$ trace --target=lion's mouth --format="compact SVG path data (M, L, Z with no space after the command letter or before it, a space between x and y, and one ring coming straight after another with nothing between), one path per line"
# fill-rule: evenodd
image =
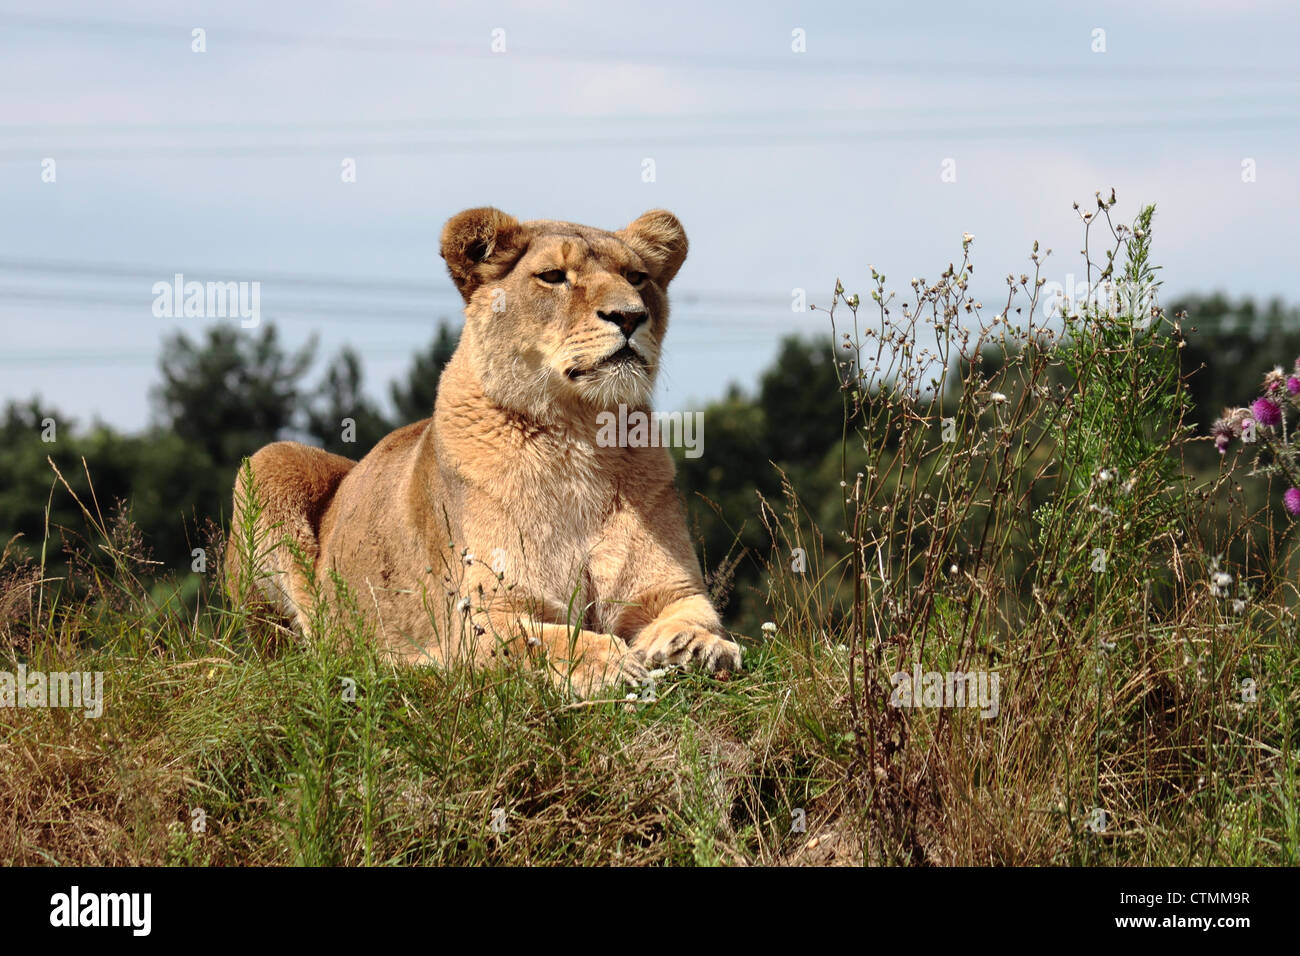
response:
M590 368L571 368L566 373L568 378L575 381L585 375L603 368L616 368L632 364L647 365L647 361L642 355L629 345L625 345Z
M629 345L625 345L600 363L603 365L613 365L636 362L635 363L645 364L644 358L635 350Z

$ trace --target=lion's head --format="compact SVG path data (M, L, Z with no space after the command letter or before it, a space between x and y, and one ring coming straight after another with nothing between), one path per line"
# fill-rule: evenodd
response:
M442 230L441 254L466 303L465 340L487 396L504 407L543 416L559 408L583 411L649 405L668 319L667 286L684 261L689 243L678 218L663 210L650 211L616 233L553 220L520 221L494 208L476 208L455 215Z

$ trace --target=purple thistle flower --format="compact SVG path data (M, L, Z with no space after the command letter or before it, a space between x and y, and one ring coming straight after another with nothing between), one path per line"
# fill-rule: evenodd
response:
M1216 448L1220 455L1226 454L1226 450L1233 437L1235 437L1234 430L1230 421L1226 419L1220 419L1214 423L1212 431Z
M1283 419L1281 406L1267 397L1261 397L1252 404L1251 408L1254 418L1259 424L1267 426L1276 426L1281 424Z
M1244 439L1248 433L1254 426L1250 411L1246 408L1237 407L1233 408L1225 408L1220 418L1213 423L1211 433L1215 443L1216 450L1222 455L1226 453L1226 449L1234 438Z
M1292 487L1285 492L1283 501L1286 509L1292 516L1300 516L1300 488Z
M1288 393L1293 396L1300 394L1300 377L1292 376L1287 379L1286 385Z

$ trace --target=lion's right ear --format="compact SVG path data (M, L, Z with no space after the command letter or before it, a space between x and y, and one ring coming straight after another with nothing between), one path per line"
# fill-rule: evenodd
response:
M452 279L468 303L474 291L485 283L495 281L506 275L523 250L523 229L514 217L492 207L481 207L464 211L451 218L444 227L441 239L441 255L445 261Z

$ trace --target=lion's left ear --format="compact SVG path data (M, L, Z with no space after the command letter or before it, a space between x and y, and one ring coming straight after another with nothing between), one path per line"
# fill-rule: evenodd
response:
M687 254L688 242L684 229L676 216L665 210L654 210L644 214L616 234L645 260L653 278L661 285L667 285L674 277L680 268Z

